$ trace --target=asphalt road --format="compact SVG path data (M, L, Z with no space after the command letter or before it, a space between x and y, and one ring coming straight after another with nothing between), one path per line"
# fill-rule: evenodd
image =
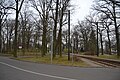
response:
M46 64L42 64L34 63L19 61L7 58L8 57L0 57L0 80L120 80L120 68L84 68L74 67L62 66Z

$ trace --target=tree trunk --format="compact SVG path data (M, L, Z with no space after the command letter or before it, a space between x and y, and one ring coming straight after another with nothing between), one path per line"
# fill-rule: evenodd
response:
M99 44L98 39L99 41L98 37L99 39L98 30L98 22L96 23L97 29L97 58L99 55Z
M16 57L17 57L17 50L18 46L17 41L17 36L18 24L18 17L19 13L18 8L18 0L16 0L16 13L15 26L15 34L14 45L14 49L13 56Z
M53 33L53 58L57 57L56 56L56 32L57 30L56 31L57 27L58 13L58 8L59 0L57 0L56 5L56 10L55 19L55 23Z
M109 45L109 51L108 49L110 56L111 54L111 42L109 34L109 27L107 27L108 29L107 30L107 34Z
M70 61L70 10L68 10L68 61Z
M103 49L103 43L102 36L102 32L100 34L100 38L101 46L101 50L102 56L104 54Z
M8 55L9 51L9 32L8 23L7 26L7 43L6 48L7 46L6 50L7 48L6 52Z
M59 31L57 41L57 42L56 46L58 51L58 56L60 53L60 38L61 34L60 33L60 29Z
M62 30L61 27L62 29L62 25L59 30L58 36L57 43L56 45L58 49L58 53L60 56L61 58L62 56L62 50L61 49L62 45L62 41L61 34Z
M47 54L47 40L46 36L48 23L47 24L48 20L47 22L48 17L48 13L45 9L45 1L43 4L43 29L42 42L42 56L41 54L42 57L45 56L46 52ZM45 15L45 13L46 13L46 14Z
M88 39L86 35L83 35L84 43L84 51L87 52L88 50Z
M61 14L59 15L61 15L60 20L60 27L58 35L58 40L57 38L58 42L58 53L60 56L61 58L62 56L62 26L63 22L62 24L63 18L63 10L64 6L61 10Z
M113 13L114 15L113 19L114 17L115 30L116 38L117 50L117 55L119 59L120 56L120 46L119 33L119 29L117 25L116 18L115 5L115 1L113 1Z
M22 0L20 6L19 5L19 0L15 0L16 4L16 13L15 26L15 34L14 45L14 49L13 56L16 57L17 57L17 47L18 49L17 39L18 33L17 35L18 25L18 21L19 13L21 9L22 5L24 1L25 0Z
M27 40L26 47L27 51L29 51L30 41L30 35L28 33L27 37L28 35Z
M46 55L45 54L47 53L47 45L46 32L47 32L46 25L44 24L46 24L44 20L43 24L44 23L43 29L42 42L42 57Z

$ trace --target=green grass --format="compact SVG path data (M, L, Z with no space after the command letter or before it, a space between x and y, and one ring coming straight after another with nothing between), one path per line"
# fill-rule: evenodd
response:
M72 61L68 61L67 58L67 56L61 57L57 56L56 58L52 60L52 64L62 65L69 66L76 66L85 67L89 67L89 65L82 61L81 60L76 62L77 61L73 61L73 64ZM23 58L17 58L17 60L20 60L33 62L42 63L51 64L51 61L50 56L46 56L44 57L31 57L27 58L29 57Z
M100 54L98 58L100 58L111 59L120 60L120 56L118 59L118 56L115 54L110 55L106 54L102 55ZM84 55L86 55L84 54L88 52L82 52L78 54Z
M111 59L120 60L120 58L117 57L117 55L109 55L106 54L98 56L101 58Z

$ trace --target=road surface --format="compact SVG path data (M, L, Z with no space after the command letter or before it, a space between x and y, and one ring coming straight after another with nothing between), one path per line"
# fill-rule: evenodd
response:
M76 67L62 66L46 64L42 64L34 63L19 61L7 58L8 57L0 57L0 80L120 80L120 68L84 68Z

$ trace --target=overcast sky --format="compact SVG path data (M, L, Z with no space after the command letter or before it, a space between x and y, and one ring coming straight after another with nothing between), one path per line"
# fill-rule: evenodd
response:
M73 14L71 14L71 24L77 24L77 21L80 20L84 20L84 17L90 14L90 10L91 6L92 5L94 0L71 0L71 4L74 5L75 5L75 9Z
M74 11L72 11L73 13L71 15L71 25L73 25L77 24L78 20L84 20L84 17L90 14L90 10L91 6L92 5L94 0L71 0L71 5L75 6L74 7ZM12 18L15 18L15 15L12 14Z

